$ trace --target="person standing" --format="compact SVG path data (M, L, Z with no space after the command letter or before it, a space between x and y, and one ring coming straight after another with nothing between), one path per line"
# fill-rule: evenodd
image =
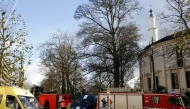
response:
M66 103L64 99L63 100L59 100L59 109L66 109Z
M112 101L108 96L107 99L107 106L110 107L111 107L113 102Z
M71 108L74 104L74 102L72 98L71 101Z
M102 103L102 107L106 107L106 101L104 97L101 101Z

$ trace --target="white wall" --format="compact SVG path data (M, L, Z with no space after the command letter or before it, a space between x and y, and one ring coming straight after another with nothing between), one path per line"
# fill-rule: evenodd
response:
M158 43L160 44L155 45L154 52L154 60L155 76L158 76L159 85L164 86L168 89L168 93L172 92L170 91L175 91L175 93L182 93L182 89L183 89L187 90L186 77L186 71L190 71L190 56L186 56L189 57L185 59L185 67L178 67L177 64L177 59L175 51L173 51L169 48L174 46L171 41L167 41L169 42ZM141 87L142 88L146 91L148 88L148 84L147 80L149 77L152 78L151 65L150 58L149 58L152 53L151 50L151 48L144 50L143 56L142 54L141 56L142 60L145 64L141 66L139 72L140 70L141 81L143 81ZM172 86L171 73L177 73L178 75L179 89L173 89ZM174 53L171 55L172 51ZM163 54L167 54L168 55L163 55ZM190 90L189 88L188 90ZM151 81L152 83L152 80Z

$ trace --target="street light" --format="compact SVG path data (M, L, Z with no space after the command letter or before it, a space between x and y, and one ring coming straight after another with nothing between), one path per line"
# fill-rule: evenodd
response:
M152 69L153 83L153 92L156 93L156 88L157 90L155 79L155 74L154 61L153 54L154 54L153 50L154 48L154 44L153 46L154 42L153 37L152 38L151 45L152 53L151 57L152 65Z

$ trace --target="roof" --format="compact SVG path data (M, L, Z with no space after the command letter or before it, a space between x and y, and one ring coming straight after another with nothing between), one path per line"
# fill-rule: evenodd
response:
M29 90L27 90L17 87L1 86L0 87L1 91L3 89L8 89L12 90L15 94L25 96L29 96L34 97L33 94L31 94Z
M180 31L170 35L164 37L157 41L153 43L154 45L159 43L171 40L177 38L181 37L185 35L190 35L190 30L182 30L184 31ZM147 45L144 49L145 50L151 47L151 44Z
M84 94L86 95L82 95L77 99L80 100L92 100L96 98L96 95L92 94Z
M165 37L164 37L157 41L153 43L154 45L159 43L163 42L177 38L173 36L175 35L173 34ZM145 50L151 47L151 44L147 45L144 49Z

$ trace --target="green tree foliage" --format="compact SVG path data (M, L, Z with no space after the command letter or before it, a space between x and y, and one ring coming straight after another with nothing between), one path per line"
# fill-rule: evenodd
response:
M83 39L82 44L84 48L80 56L90 60L85 60L87 68L88 68L88 72L95 72L99 70L103 73L110 73L114 78L114 87L119 87L119 85L123 86L125 75L128 76L127 80L131 79L134 75L127 71L130 71L137 61L136 57L140 49L137 43L139 39L139 32L138 34L139 29L135 23L127 22L127 17L132 18L132 12L137 11L135 12L140 12L143 8L139 6L139 2L136 0L89 0L89 4L85 4L79 5L75 12L74 17L76 20L81 19L85 19L83 23L80 26L81 28L77 34L77 36Z
M25 67L30 64L30 57L32 54L31 49L33 48L32 45L27 44L25 38L27 35L27 31L24 29L26 29L25 22L21 19L21 15L20 14L16 15L16 11L14 10L12 10L15 2L14 0L1 0L0 3L0 10L1 14L0 21L1 28L0 29L0 72L0 78L7 78L7 82L11 83L13 79L17 85L22 85L22 82L27 78L24 78L24 67Z
M157 92L160 93L167 93L167 90L165 86L159 86L161 85L157 86Z
M64 34L60 31L57 32L59 33L53 34L51 38L45 42L39 45L40 55L41 60L42 58L42 64L46 66L42 66L42 69L44 73L46 78L42 81L42 87L46 88L43 90L58 90L58 88L61 88L61 93L69 93L69 91L72 95L74 92L74 86L77 85L77 82L76 85L74 79L75 80L77 81L81 76L79 72L80 72L80 66L81 68L79 61L77 57L77 44L73 39L72 37L66 34Z

